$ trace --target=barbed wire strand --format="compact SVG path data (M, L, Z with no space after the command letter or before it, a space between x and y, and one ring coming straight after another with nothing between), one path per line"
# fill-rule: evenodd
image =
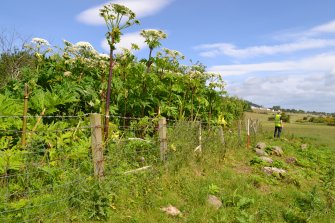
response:
M85 113L81 115L67 115L69 116L63 115L65 116L57 115L53 115L55 116L49 115L44 115L26 116L17 115L9 116L3 116L5 115L0 116L0 118L45 118L77 118L86 117L93 113ZM106 117L110 119L113 118L123 119L130 120L141 120L146 119L150 121L157 120L161 117L146 117L148 116L142 117L131 117L116 115L107 115L99 114L103 117ZM197 120L182 120L167 118L165 119L169 122L192 122L197 123L195 122L200 122L203 124L215 124L207 121Z
M7 116L0 116L0 118L15 118L19 119L26 118L77 118L86 117L90 115L90 113L84 113L86 114L78 115L67 115L63 116L57 115L53 116L45 115L26 116L19 115Z
M39 134L37 133L53 132L71 131L73 131L77 129L91 129L96 127L86 126L82 126L84 127L74 127L61 129L49 130L40 130L28 131L24 131L28 134L28 133L32 134L30 133L35 133ZM0 130L0 132L9 132L20 133L25 132L21 130Z

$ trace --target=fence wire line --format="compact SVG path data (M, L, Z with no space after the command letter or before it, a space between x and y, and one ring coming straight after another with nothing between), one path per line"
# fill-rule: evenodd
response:
M47 119L56 118L75 118L88 117L88 116L93 113L86 113L81 115L59 116L61 115L49 116L40 115L32 116L8 116L0 116L0 118L15 118L19 119L26 118L49 118ZM150 118L152 117L132 117L113 115L107 115L99 114L103 117L107 117L108 119L117 118L127 120L141 120L146 119L151 121L156 120L157 120L161 117ZM214 124L212 123L207 121L195 120L182 120L172 119L166 118L167 121L172 122L190 122L206 124Z
M26 133L37 133L52 132L56 132L71 131L85 129L91 129L96 127L87 126L83 126L81 127L76 128L78 127L76 127L60 129L50 130L36 130L32 131L26 130L28 131L16 130L0 130L0 132L8 132L21 133L25 132Z
M70 131L86 129L93 129L97 127L98 126L84 126L80 127L74 127L61 129L49 130L36 130L32 131L28 130L26 131L9 129L7 130L0 130L0 132L4 132L23 133L23 132L28 133L36 133L53 132L57 132ZM146 129L146 128L151 125L147 125L144 127L136 127L129 125L131 126L117 126L117 129L122 130L126 129L133 130L142 130ZM101 125L98 127L102 127Z
M0 118L15 118L19 119L26 118L75 118L86 117L90 115L90 113L86 113L82 115L63 116L46 116L42 115L30 116L0 116Z

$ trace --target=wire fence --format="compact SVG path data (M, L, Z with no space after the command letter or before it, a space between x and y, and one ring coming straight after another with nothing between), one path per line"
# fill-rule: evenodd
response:
M94 171L95 166L92 149L92 133L96 127L91 125L89 113L76 116L0 116L0 222L41 222L46 220L52 222L56 219L65 218L69 210L80 207L80 201L84 198L76 192L77 186L95 180ZM166 126L160 126L159 119L146 117L142 118L115 116L110 116L109 139L104 142L103 149L104 174L112 176L116 180L128 173L144 170L150 167L158 166L166 162L184 162L188 159L190 154L198 153L217 152L218 157L224 157L228 144L244 145L246 141L246 135L250 129L256 139L259 123L251 125L249 121L238 121L229 128L198 121L189 121L167 120ZM162 143L161 128L166 128L166 144ZM26 130L22 129L22 118L28 119ZM20 142L24 133L26 140L24 145ZM162 155L162 144L164 150Z

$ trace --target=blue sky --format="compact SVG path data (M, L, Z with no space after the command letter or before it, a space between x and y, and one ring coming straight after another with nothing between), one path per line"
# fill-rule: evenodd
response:
M123 0L113 1L91 0L59 0L55 1L41 0L1 0L0 5L0 29L2 33L15 31L28 39L38 37L46 39L53 45L61 46L64 39L74 43L81 41L89 41L100 53L108 53L104 37L106 30L103 20L99 17L98 10L104 3L113 2L126 5L136 13L141 24L125 30L120 46L126 47L133 42L141 46L141 50L137 53L139 57L147 56L148 50L143 43L143 39L138 34L141 29L160 29L168 34L168 38L162 41L163 47L180 51L186 56L184 64L189 64L190 58L193 62L200 61L206 65L208 71L221 73L227 84L228 93L267 107L278 105L285 108L292 108L318 111L335 112L335 16L334 12L335 0L283 0L279 1L259 0L151 0Z

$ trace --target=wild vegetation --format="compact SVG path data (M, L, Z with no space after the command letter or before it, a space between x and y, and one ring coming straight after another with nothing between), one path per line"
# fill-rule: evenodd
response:
M331 117L327 116L320 116L316 117L310 116L306 116L301 119L297 120L297 122L304 123L308 122L315 123L326 124L331 126L335 126L335 116Z
M21 49L8 48L0 53L0 221L7 222L245 222L332 222L335 218L335 186L334 151L328 142L321 146L308 137L284 133L282 140L273 140L270 132L263 126L264 131L252 136L251 147L246 149L245 125L239 129L235 121L243 118L244 112L250 108L246 101L228 96L221 75L206 72L205 66L198 62L190 65L183 65L184 56L178 51L159 47L167 36L164 32L157 30L145 30L141 32L149 48L148 58L137 58L132 51L139 48L133 44L132 49L117 49L115 44L122 38L121 30L138 23L132 11L120 5L109 5L100 10L108 28L106 36L110 46L110 55L100 54L87 42L71 43L65 40L63 46L52 47L45 39L35 38ZM104 144L105 174L103 179L98 180L93 175L89 113L100 113L108 122L108 135ZM157 126L158 119L163 116L168 120L168 149L165 163L160 159ZM284 152L282 156L270 156L275 161L270 164L263 161L255 153L252 148L259 140L269 145L264 149L270 153L272 146L281 146ZM170 217L161 210L170 204L178 208L182 214ZM286 169L286 174L268 174L263 172L263 167L274 167ZM208 195L215 195L222 203L222 207L216 208L207 203ZM29 88L27 116L23 117L25 83ZM22 118L27 118L26 144L22 144ZM131 19L122 24L121 15ZM327 137L331 137L331 131L327 131ZM133 171L146 167L144 171Z

